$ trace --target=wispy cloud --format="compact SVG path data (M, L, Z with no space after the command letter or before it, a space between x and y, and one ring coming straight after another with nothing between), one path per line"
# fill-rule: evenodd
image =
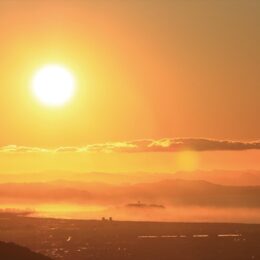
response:
M0 152L5 153L37 153L50 152L50 149L48 149L37 147L20 146L14 145L7 145L9 146L4 146L0 147Z
M149 139L143 139L131 141L115 142L103 143L97 144L93 144L79 147L77 146L72 146L52 148L47 148L24 146L11 145L0 147L0 152L3 153L94 153L98 152L109 153L133 153L156 152L174 152L191 150L194 151L236 151L258 149L260 150L260 141L247 142L227 140L221 140L201 138L165 138L157 140Z

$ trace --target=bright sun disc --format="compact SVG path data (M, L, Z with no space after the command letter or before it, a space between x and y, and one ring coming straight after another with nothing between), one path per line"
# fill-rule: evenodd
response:
M71 99L74 93L75 87L75 83L73 75L66 69L60 66L56 65L49 65L44 67L37 72L33 79L32 85L35 96L44 104L50 106L58 106L62 105Z

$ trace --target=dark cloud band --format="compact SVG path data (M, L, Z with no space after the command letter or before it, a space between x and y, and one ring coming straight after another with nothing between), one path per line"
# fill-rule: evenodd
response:
M250 150L254 149L256 150L260 149L260 141L248 142L225 140L220 140L201 138L166 138L157 140L147 139L119 142L104 143L88 145L80 147L70 147L46 148L24 146L20 146L12 145L0 147L0 152L5 153L85 153L93 153L97 152L110 153L134 153L157 152L167 152L190 151L188 150L197 151L235 151Z

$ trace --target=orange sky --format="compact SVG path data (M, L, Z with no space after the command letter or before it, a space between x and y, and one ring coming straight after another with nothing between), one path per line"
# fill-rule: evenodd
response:
M40 1L0 1L0 110L1 116L0 145L3 150L0 154L0 172L16 172L57 169L81 171L174 171L180 169L210 169L214 168L241 169L260 169L258 150L227 152L225 148L220 151L196 151L182 159L181 153L145 152L128 153L112 152L54 154L50 152L16 153L9 154L3 147L10 145L55 149L62 147L84 147L90 144L103 144L109 142L123 142L149 138L156 140L167 137L210 138L218 140L254 141L260 139L260 126L258 112L260 108L259 64L260 60L259 46L260 2L241 0L233 1L127 1L60 1L56 0ZM59 108L46 108L37 101L32 94L30 83L35 72L44 64L57 63L68 67L73 73L77 82L77 92L71 103Z

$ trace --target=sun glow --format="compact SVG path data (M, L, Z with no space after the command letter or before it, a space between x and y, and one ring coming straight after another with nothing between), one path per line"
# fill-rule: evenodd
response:
M38 99L40 101L44 104L48 106L60 106L64 104L69 101L72 97L74 93L75 89L75 81L73 76L70 71L61 66L57 65L49 65L44 67L37 71L33 79L32 85L33 91L35 95Z

